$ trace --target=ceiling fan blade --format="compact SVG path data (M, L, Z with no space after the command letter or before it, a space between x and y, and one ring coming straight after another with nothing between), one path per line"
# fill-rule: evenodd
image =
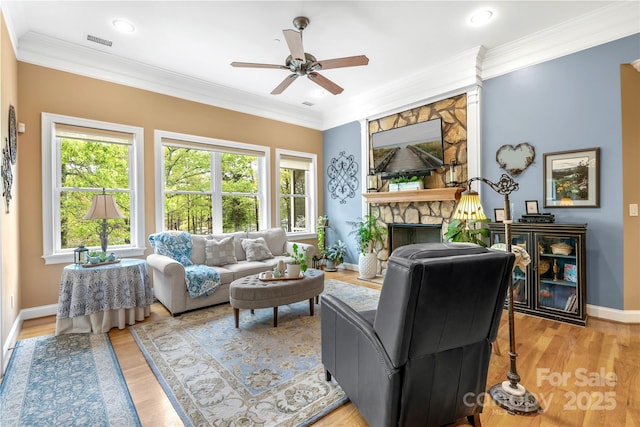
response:
M260 68L284 69L290 69L287 67L282 65L268 64L255 63L237 62L232 62L230 65L234 67Z
M271 93L273 95L281 94L285 89L289 87L292 83L298 76L298 75L294 73L286 77Z
M360 56L355 56L339 58L317 61L311 65L319 64L322 70L347 67L360 66L366 65L369 63L369 59L364 55L358 55Z
M288 29L284 29L283 33L291 53L292 58L305 62L306 61L302 41L302 33L294 30Z
M331 93L335 95L339 94L343 92L343 88L339 86L330 80L323 76L315 72L314 72L307 75L310 80L322 87Z

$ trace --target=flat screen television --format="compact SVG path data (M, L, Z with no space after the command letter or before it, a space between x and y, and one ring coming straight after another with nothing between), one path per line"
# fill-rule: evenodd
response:
M442 122L441 117L431 120L384 131L372 134L373 167L376 174L380 174L383 178L388 179L400 176L423 176L428 175L434 170L444 166L444 156Z

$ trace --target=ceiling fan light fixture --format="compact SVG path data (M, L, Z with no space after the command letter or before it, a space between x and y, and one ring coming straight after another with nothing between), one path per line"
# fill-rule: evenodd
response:
M485 10L480 10L471 15L469 21L472 25L477 26L481 26L486 24L493 18L494 14L491 10L487 9L483 9Z

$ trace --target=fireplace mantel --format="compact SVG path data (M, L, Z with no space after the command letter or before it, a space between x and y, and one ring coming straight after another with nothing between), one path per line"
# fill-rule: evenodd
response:
M455 200L459 200L461 193L466 189L459 187L451 187L449 188L442 188L418 190L391 192L378 192L364 193L363 196L369 204L387 204L391 203L404 202L408 203L413 202L444 201Z

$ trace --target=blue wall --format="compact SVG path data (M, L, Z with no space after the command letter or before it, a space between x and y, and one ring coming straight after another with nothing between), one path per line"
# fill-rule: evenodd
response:
M323 154L324 164L323 177L325 185L324 192L324 213L329 219L330 228L327 232L327 245L334 243L339 239L346 243L349 249L345 262L358 264L358 251L353 236L348 235L353 228L346 221L354 221L362 216L362 201L363 185L361 181L362 171L361 146L361 127L359 122L352 122L347 124L327 130L323 134ZM336 159L343 160L352 156L354 164L348 174L355 174L356 178L354 196L350 197L344 192L335 190L329 185L332 177L328 170L331 166L331 160ZM348 176L344 176L336 179L343 183ZM357 166L357 170L353 170L354 166ZM332 194L338 196L333 198Z
M501 145L527 142L536 148L536 162L515 179L521 184L519 190L510 196L514 207L513 218L519 218L524 212L525 200L538 200L541 211L553 213L557 223L587 223L587 302L594 305L623 310L623 214L621 157L622 153L620 65L631 62L640 56L640 35L636 34L619 40L484 81L481 101L482 121L482 175L496 181L502 172L495 161L495 153ZM587 148L600 147L600 208L543 208L543 153ZM483 205L488 212L502 205L502 197L487 188L482 190Z

